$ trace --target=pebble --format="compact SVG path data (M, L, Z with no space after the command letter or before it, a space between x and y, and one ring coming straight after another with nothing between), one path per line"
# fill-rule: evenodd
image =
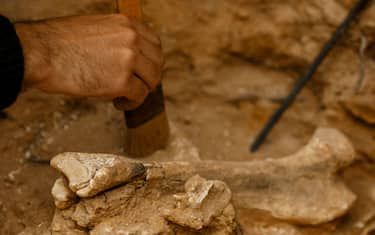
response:
M24 154L24 158L26 159L30 159L32 156L32 155L31 151L27 150Z
M78 114L73 113L73 114L70 115L70 118L75 121L76 120L78 120Z
M12 171L8 173L8 179L11 183L15 183L16 181L16 176L20 173L22 169L20 168L17 169Z

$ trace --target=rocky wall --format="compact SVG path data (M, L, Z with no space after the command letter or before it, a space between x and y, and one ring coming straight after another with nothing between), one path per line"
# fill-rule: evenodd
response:
M250 65L254 65L288 73L289 78L295 81L313 59L356 1L352 0L288 0L284 1L266 0L150 0L144 0L144 11L148 22L160 32L168 60L166 71L187 70L198 87L203 77L209 73L214 74L221 66L229 63L234 59L241 60ZM314 120L310 120L315 125L327 124L342 129L353 138L357 145L364 145L360 151L371 156L375 155L372 136L375 112L375 13L375 3L371 0L369 6L353 25L350 31L339 43L319 70L313 81L308 84L308 88L320 103L322 115L316 115ZM31 2L26 0L0 1L0 13L9 16L15 20L34 20L62 16L82 14L111 13L116 11L116 0L83 0L79 1L69 0L64 1L38 0ZM349 129L345 122L354 122L355 129L364 130L359 136L353 136L353 128ZM264 97L270 96L265 92L259 91ZM362 141L363 136L370 141ZM281 96L287 95L287 90ZM353 116L360 120L353 120Z

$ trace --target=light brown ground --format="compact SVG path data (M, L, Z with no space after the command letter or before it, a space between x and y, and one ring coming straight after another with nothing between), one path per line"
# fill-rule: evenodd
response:
M375 126L355 116L345 108L345 100L353 100L354 87L359 75L359 50L361 37L367 39L365 81L360 94L368 96L368 104L374 108L375 86L374 78L375 64L374 35L375 21L372 7L351 32L349 37L336 48L322 68L274 130L258 153L248 154L248 145L287 92L297 77L316 53L354 1L349 0L279 1L208 0L204 1L147 0L145 7L148 18L161 33L168 59L164 83L169 117L199 149L203 159L243 160L279 157L292 153L306 143L317 126L325 125L338 128L349 135L362 159L341 173L347 183L359 198L349 215L335 222L315 228L287 224L273 219L263 212L242 210L237 210L238 218L244 230L251 234L268 234L278 228L288 230L287 234L315 235L320 234L360 235L361 227L374 221L375 201L375 163ZM114 110L109 103L44 95L37 92L30 92L22 95L16 104L7 112L8 118L0 120L0 234L16 234L27 226L50 222L53 212L53 203L50 191L57 174L44 162L55 154L66 151L121 153L124 134L122 114Z

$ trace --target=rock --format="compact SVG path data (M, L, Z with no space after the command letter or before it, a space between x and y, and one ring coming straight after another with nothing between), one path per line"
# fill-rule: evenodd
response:
M166 51L170 53L179 53L192 58L194 65L208 61L214 57L218 58L225 53L248 59L254 62L278 67L287 66L305 65L315 57L324 43L331 35L335 28L343 19L356 1L334 0L330 1L314 0L301 2L296 0L289 0L281 2L248 1L236 0L229 1L223 0L209 0L199 4L193 1L181 1L177 3L173 0L156 0L147 2L144 8L146 14L155 25L162 26L160 30L164 33L164 38L168 45ZM375 26L375 18L373 13L374 7L373 3L364 13L359 24L351 30L347 38L359 41L359 31L365 31L370 44L375 38L371 32ZM219 40L211 40L215 37Z
M139 234L156 235L160 234L171 235L175 234L171 228L168 225L165 220L158 219L154 221L146 223L141 223L129 224L120 216L116 216L118 217L111 218L98 225L92 230L90 231L90 235L102 235L125 234Z
M77 153L65 153L57 156L51 160L51 166L63 173L69 182L69 188L80 197L91 197L96 195L96 194L105 190L125 183L140 175L144 174L145 169L141 163L131 163L119 156L100 154L95 154L89 155Z
M176 124L170 121L170 137L167 145L165 149L160 149L162 150L157 151L150 156L147 157L146 161L197 161L201 160L200 158L200 154L198 149L189 139L184 136L183 132L174 125Z
M88 235L88 232L83 228L78 226L74 221L66 219L58 208L57 210L56 208L55 212L51 225L50 232L51 230L52 235Z
M373 234L373 233L375 230L375 221L371 221L371 223L366 226L361 234L362 235L369 235Z
M346 101L342 102L347 111L348 111L354 116L360 119L366 123L371 125L375 125L375 97L370 95L368 96L358 96L352 97Z
M359 122L354 119L351 114L350 114L345 110L336 108L338 109L331 109L326 111L324 115L324 125L327 126L337 128L341 130L342 132L346 134L355 147L358 153L367 157L373 160L375 159L375 141L373 137L375 132L375 127L371 127L364 122Z
M40 224L35 228L27 228L21 232L16 235L52 235L52 234L48 227L47 223L42 223L44 224Z
M183 182L176 182L173 188L169 188L174 185L165 185L163 181L152 181L148 182L143 179L135 180L127 184L105 192L91 198L83 198L72 206L66 209L56 211L55 217L51 226L52 232L59 234L81 234L82 231L87 231L91 234L119 234L121 230L125 234L174 234L175 231L194 231L201 234L218 234L215 232L221 232L221 234L231 234L236 227L234 208L231 203L231 192L224 182L216 181L210 181L196 176L185 182L185 188L189 191L184 191L184 185L179 184ZM181 198L181 200L176 200L176 198ZM180 203L184 201L184 206Z
M300 232L295 228L291 225L285 224L281 224L274 222L276 223L271 224L267 224L263 223L255 224L245 230L245 234L258 235L304 235L304 234Z

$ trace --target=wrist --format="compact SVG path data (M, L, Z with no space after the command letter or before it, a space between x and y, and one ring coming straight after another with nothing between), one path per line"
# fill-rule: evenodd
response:
M22 88L23 79L24 71L24 59L22 50L20 42L15 30L14 25L7 18L0 15L0 68L1 80L2 84L0 87L0 110L8 107L16 101L17 97L20 92Z
M44 36L42 23L17 23L14 25L21 44L24 56L24 75L23 88L30 88L37 87L37 84L45 80L50 76L50 72L51 68L50 63L48 52L48 43L44 43L48 41Z

